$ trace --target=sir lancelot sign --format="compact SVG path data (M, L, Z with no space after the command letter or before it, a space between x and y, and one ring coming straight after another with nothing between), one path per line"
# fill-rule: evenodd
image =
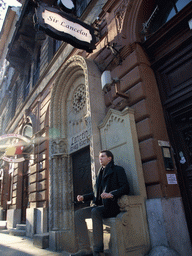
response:
M62 11L56 8L51 7L45 4L40 4L36 10L36 15L37 23L40 27L40 29L44 30L48 35L56 39L64 41L69 43L75 47L81 49L83 49L91 53L94 48L95 50L95 43L96 41L94 33L94 29L89 25L77 19L76 19Z

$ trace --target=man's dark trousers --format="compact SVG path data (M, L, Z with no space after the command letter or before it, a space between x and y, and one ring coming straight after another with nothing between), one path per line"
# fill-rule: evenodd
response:
M92 218L93 226L93 251L96 252L103 252L104 248L103 239L103 220L102 222L104 211L104 206L95 206L91 207L88 207L80 209L75 212L75 225L76 231L79 247L81 249L88 249L90 248L90 244L87 227L86 224L85 219L90 218Z

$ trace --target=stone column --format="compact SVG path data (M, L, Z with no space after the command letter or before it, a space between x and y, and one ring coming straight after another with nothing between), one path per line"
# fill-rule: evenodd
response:
M66 143L64 139L58 139L50 141L50 153L51 151L50 159L50 194L49 217L50 243L49 247L54 250L59 251L65 249L71 250L71 248L74 248L74 244L73 240L74 240L73 228L72 213L71 194L71 190L72 184L69 187L69 183L72 183L69 164L67 150Z

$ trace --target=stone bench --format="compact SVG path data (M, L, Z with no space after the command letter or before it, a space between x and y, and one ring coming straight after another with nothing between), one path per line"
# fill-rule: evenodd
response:
M146 254L149 250L149 239L144 201L140 196L122 196L118 203L120 207L121 211L116 217L103 219L103 223L110 231L110 238L108 246L110 255L113 256L142 256ZM88 227L90 233L92 228L91 224L90 220L86 220Z

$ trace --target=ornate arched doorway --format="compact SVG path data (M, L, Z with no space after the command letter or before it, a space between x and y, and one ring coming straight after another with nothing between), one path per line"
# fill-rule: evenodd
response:
M76 158L81 153L84 160L86 154L90 155L87 158L88 163L87 174L89 178L89 188L91 189L95 179L95 170L97 170L98 164L95 160L100 149L100 142L99 131L97 127L104 117L105 111L100 73L96 66L92 61L88 61L79 56L74 56L67 61L61 69L57 78L52 92L50 108L50 127L49 131L50 143L50 199L49 214L50 236L54 249L59 250L64 248L70 251L75 248L74 225L73 221L74 205L74 196L76 192L74 189L76 176L73 172L77 169L79 173L85 165ZM77 180L85 177L81 174Z

